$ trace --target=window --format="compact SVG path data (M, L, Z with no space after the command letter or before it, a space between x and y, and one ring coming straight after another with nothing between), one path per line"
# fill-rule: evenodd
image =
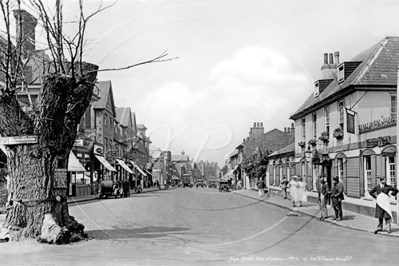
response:
M396 179L395 181L396 174L395 161L395 157L386 157L387 165L386 169L387 173L386 172L387 178L387 184L396 187Z
M302 118L302 140L304 141L306 140L306 136L305 125L306 121L305 118Z
M109 120L110 124L109 122L110 128L112 128L113 122L113 120L112 115Z
M104 126L106 129L107 125L108 117L106 113L104 116Z
M316 98L319 94L319 83L318 80L315 84L314 98L315 96Z
M343 181L344 171L344 165L343 158L338 158L338 175L341 181L342 179Z
M313 135L314 139L317 139L317 120L316 122L317 118L316 113L313 113L312 116L313 131Z
M329 137L330 129L330 109L329 107L325 107L324 111L325 113L325 130L327 133Z
M371 161L371 156L364 156L364 169L366 185L366 189L367 191L371 190L372 186L372 178Z
M344 65L340 65L342 66L339 66L338 71L338 76L339 82L340 84L343 80L344 82Z
M396 95L391 95L391 118L396 118L397 112L397 100Z
M106 153L108 149L108 139L106 138L104 138L105 142L104 149L104 153Z
M344 131L344 118L345 120L344 115L345 117L344 110L344 101L340 101L338 104L339 120L339 126L342 131Z

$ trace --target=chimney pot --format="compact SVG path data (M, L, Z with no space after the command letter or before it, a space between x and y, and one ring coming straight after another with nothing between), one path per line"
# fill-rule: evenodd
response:
M294 123L291 123L291 128L294 128Z
M329 64L334 64L333 59L333 55L331 52L329 55Z
M324 53L324 64L328 64L328 53Z
M254 127L256 127L256 122L254 122Z
M261 122L261 127L263 127L263 122Z
M335 60L335 64L337 65L341 64L339 62L339 52L338 51L334 53Z

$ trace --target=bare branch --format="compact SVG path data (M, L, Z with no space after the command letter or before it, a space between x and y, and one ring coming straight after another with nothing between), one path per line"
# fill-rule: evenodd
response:
M170 61L174 60L179 59L178 57L166 59L161 59L163 58L167 56L168 56L167 50L166 52L165 50L162 54L157 57L153 59L135 64L123 67L117 68L102 69L96 70L98 72L103 71L116 71L129 69L135 67L146 64L157 63Z

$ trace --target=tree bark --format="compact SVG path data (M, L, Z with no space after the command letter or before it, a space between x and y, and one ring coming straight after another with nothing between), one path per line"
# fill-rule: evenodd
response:
M8 208L6 218L3 226L9 230L9 240L17 240L23 237L40 239L43 222L45 214L51 214L57 225L62 228L61 233L53 243L67 243L87 237L84 232L84 226L69 215L65 190L54 190L54 174L58 159L64 159L66 168L69 153L76 137L78 124L90 102L95 84L97 66L84 62L81 69L77 66L83 75L79 76L74 76L56 73L47 75L44 80L36 105L31 108L22 109L14 98L6 94L0 96L0 121L5 127L0 130L1 136L17 136L33 134L38 136L38 144L12 145L8 146L7 164L10 171L10 186L9 195L11 195L12 203Z

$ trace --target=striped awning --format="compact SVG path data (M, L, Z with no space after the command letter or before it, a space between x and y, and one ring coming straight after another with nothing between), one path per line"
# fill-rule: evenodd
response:
M101 156L95 155L95 156L104 167L110 171L112 171L116 172L116 170L105 158Z
M86 170L81 164L72 151L70 151L69 156L68 165L68 169L67 167L68 172L86 172Z
M147 176L147 174L145 174L145 172L138 166L132 161L130 161L131 163L143 176Z
M128 172L132 174L133 174L133 171L124 163L125 162L119 159L116 159L116 160L120 166L121 166Z

